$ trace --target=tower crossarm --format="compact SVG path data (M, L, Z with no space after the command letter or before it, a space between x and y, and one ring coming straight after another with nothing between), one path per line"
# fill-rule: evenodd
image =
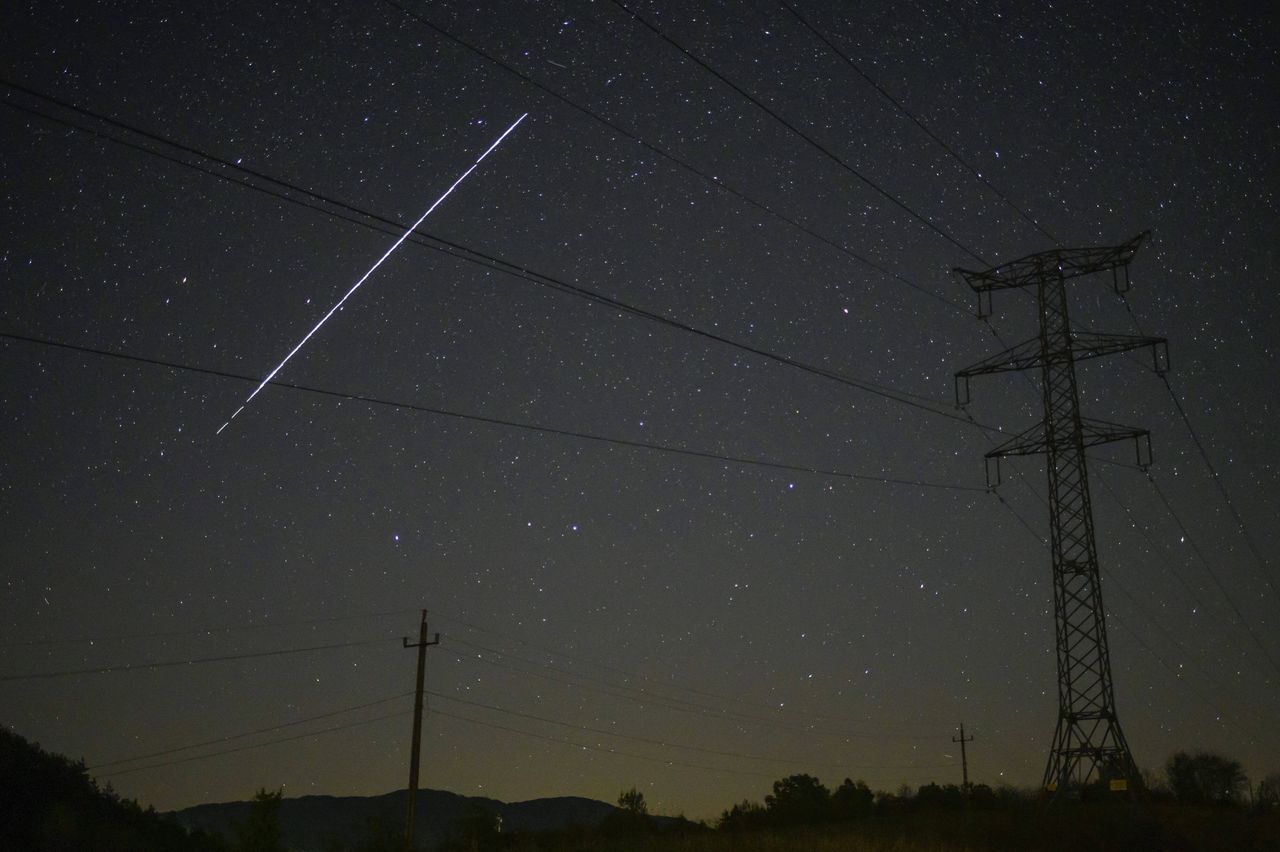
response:
M1065 279L1127 267L1149 232L1143 232L1125 243L1115 246L1076 248L1059 248L1033 254L981 271L957 268L952 271L961 276L970 287L979 293L998 290L1035 286L1042 274L1048 270L1058 270Z
M1086 448L1119 441L1131 439L1136 441L1149 440L1149 430L1138 427L1132 427L1100 420L1081 418L1081 446ZM1047 444L1043 424L1038 423L1030 428L1014 436L986 453L985 458L989 459L1040 454L1045 452ZM1139 463L1144 463L1140 452Z
M1168 370L1167 338L1085 332L1073 332L1071 336L1071 356L1076 362L1150 347L1152 352L1152 368L1161 375ZM957 404L964 406L970 401L969 379L974 376L1039 368L1044 364L1042 341L1037 337L1018 344L955 373L955 388Z

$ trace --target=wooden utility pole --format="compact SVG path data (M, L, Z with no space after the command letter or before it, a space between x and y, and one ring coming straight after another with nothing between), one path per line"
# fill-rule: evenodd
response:
M426 648L439 643L439 633L428 641L427 610L423 609L418 642L412 644L406 636L403 640L404 648L418 648L416 691L412 735L412 739L404 848L406 852L413 852L414 848L416 798L418 790L421 743L421 734L424 688Z
M967 799L970 791L967 768L967 758L966 743L973 740L973 736L965 737L963 723L961 723L959 737L952 735L952 743L957 742L961 745L962 759L962 778L963 778L962 791Z

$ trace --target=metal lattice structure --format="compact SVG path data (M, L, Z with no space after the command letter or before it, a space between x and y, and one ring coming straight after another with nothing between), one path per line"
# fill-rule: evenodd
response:
M1038 300L1039 336L956 373L957 402L967 404L970 378L977 375L1039 368L1043 399L1043 421L986 453L989 486L993 461L998 484L999 458L1044 453L1047 461L1059 706L1057 725L1043 781L1047 790L1067 792L1105 781L1114 790L1128 790L1139 775L1116 714L1085 455L1086 447L1131 438L1137 444L1139 463L1145 465L1150 449L1148 430L1081 417L1074 362L1150 346L1155 370L1162 372L1168 363L1166 339L1073 332L1069 318L1066 280L1109 270L1118 293L1128 289L1128 265L1147 234L1142 234L1119 246L1053 250L1034 254L982 272L955 269L978 295L980 316L989 312L992 294L997 290L1034 288Z

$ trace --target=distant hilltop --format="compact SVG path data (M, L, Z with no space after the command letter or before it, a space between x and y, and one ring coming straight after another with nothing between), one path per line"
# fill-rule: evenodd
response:
M605 802L581 797L556 797L509 803L483 797L468 797L443 790L419 790L416 807L417 844L429 850L443 843L468 816L482 811L497 817L502 832L529 832L562 831L574 826L596 828L620 809ZM282 837L287 847L298 852L318 852L355 843L366 838L389 835L398 836L403 829L407 790L401 790L372 797L311 795L281 800L278 816ZM181 825L232 838L237 826L247 819L252 804L246 801L199 805L168 813ZM675 818L654 817L655 824L680 822Z

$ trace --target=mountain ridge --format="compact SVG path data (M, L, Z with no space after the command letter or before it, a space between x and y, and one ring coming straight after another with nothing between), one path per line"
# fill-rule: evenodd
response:
M558 831L574 826L595 828L619 808L601 801L579 796L558 796L511 802L432 789L418 790L415 817L418 843L429 850L446 841L462 818L483 810L497 817L502 831L519 832ZM289 849L301 852L321 852L338 844L352 844L371 835L402 832L407 808L407 789L371 796L336 796L316 793L280 800L279 822L283 839ZM235 827L247 818L252 804L249 800L202 804L166 812L184 827L220 834L229 839L234 837ZM680 821L676 818L653 817L658 825Z

